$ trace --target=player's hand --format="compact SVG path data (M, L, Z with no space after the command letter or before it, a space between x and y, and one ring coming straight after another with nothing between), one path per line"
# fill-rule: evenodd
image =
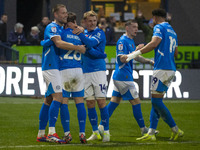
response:
M154 65L154 61L152 60L150 60L150 63L153 67Z
M78 45L78 49L77 49L80 53L84 54L86 52L86 48L85 45Z
M142 48L143 46L144 48L144 44L140 44L136 47L136 51Z
M79 34L84 32L84 28L79 26L77 28L73 29L72 33L78 35L79 35Z
M128 56L127 55L123 55L121 56L120 57L120 61L123 63L127 63L128 61L127 62Z
M142 54L140 50L136 51L135 51L125 56L129 57L125 60L128 62L133 59L137 57L138 55Z
M69 28L74 29L78 27L79 26L71 22L69 22L67 23Z

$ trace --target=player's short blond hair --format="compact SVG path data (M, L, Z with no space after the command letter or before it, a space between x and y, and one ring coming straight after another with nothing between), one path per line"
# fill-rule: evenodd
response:
M66 6L62 4L57 4L52 10L52 12L53 14L58 12L60 8L64 7L65 9L66 7Z
M96 16L97 19L97 15L94 11L90 10L92 11L85 12L83 16L83 19L86 20L88 18L86 17L92 16Z

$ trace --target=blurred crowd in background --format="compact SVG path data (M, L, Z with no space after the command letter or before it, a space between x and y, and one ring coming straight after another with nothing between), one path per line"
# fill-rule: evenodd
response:
M40 22L36 25L32 26L28 33L25 33L23 29L24 25L23 24L19 22L15 24L12 31L10 31L7 35L7 22L9 18L10 17L5 14L4 13L1 17L0 24L0 43L4 44L9 47L13 45L40 45L40 40L41 42L44 38L44 31L46 27L51 21L48 17L43 17ZM123 31L124 23L121 21L116 21L115 17L113 16L105 17L104 10L99 9L98 14L98 24L99 28L103 30L105 33L106 37L107 45L112 45L116 44L117 39L115 37L115 32L120 30ZM142 12L142 11L138 10L135 19L138 22L139 26L139 30L141 30L144 34L145 41L143 42L145 43L149 42L152 36L153 32L153 23L152 19L148 20L145 17ZM167 21L170 22L171 18L171 14L167 14ZM85 27L84 26L84 22L82 19L81 24L81 26Z

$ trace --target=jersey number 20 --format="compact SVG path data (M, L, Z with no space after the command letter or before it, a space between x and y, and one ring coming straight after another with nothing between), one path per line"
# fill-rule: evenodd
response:
M69 51L64 55L64 59L71 59L72 61L73 58L78 61L81 60L81 54L79 52L75 51ZM73 56L68 56L73 52L74 52ZM79 56L76 55L79 54Z

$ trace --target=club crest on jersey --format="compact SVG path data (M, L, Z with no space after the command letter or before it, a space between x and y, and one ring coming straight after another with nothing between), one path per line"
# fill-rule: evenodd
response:
M123 50L123 44L119 44L118 46L118 50Z
M56 27L51 27L51 31L55 33L57 31Z

